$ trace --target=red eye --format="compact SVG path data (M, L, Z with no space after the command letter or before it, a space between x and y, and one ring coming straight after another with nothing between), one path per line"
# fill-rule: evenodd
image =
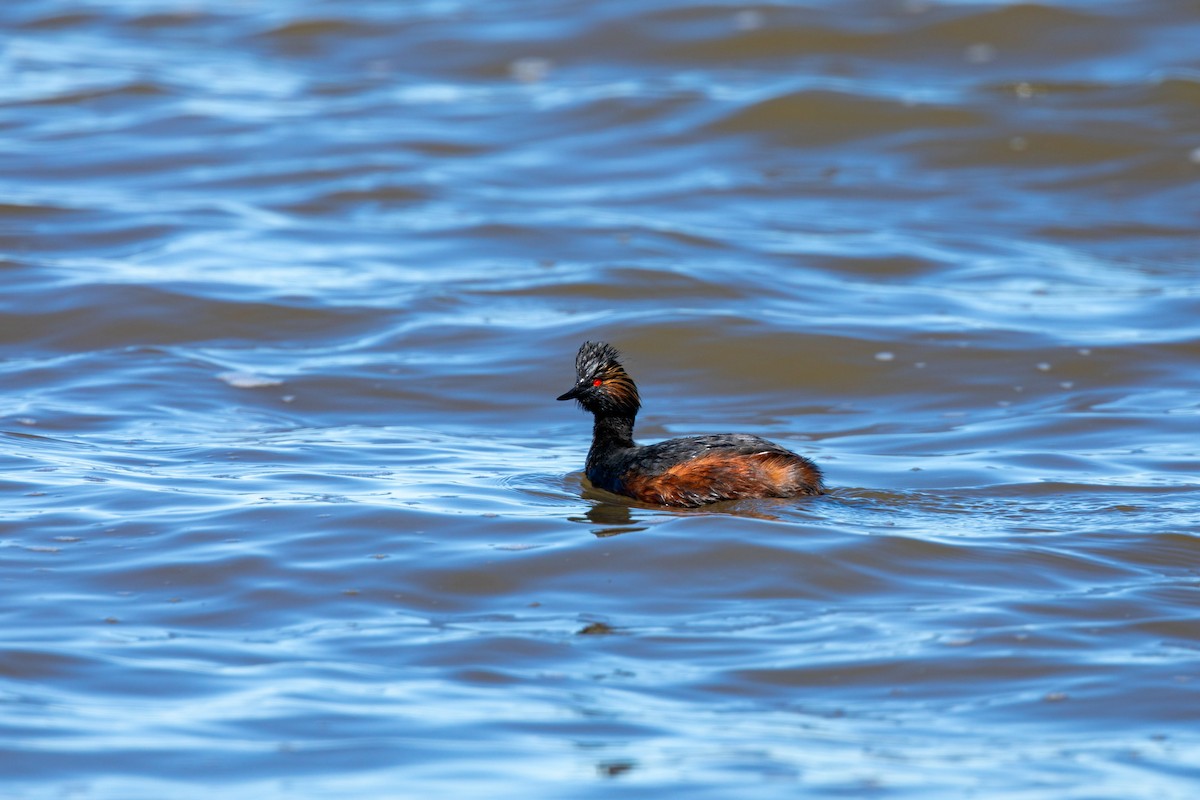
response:
M594 387L598 387L602 385L603 381L601 379L597 378L593 380L592 384Z

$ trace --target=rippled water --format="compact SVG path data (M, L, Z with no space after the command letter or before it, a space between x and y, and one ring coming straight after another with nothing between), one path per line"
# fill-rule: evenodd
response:
M184 798L216 790L248 797L630 797L1189 798L1200 780L1200 8L1183 2L693 4L688 2L207 2L44 0L3 5L0 59L0 422L6 490L0 512L0 784L6 797ZM617 343L642 390L641 439L724 430L763 434L819 461L834 488L827 497L673 511L631 504L587 487L581 472L591 421L555 396L571 385L574 350L588 337Z

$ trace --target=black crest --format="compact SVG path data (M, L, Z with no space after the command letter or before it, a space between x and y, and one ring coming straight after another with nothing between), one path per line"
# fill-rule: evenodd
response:
M612 370L621 368L619 351L613 345L603 342L595 342L585 341L579 350L576 359L576 368L578 379L585 380L604 375Z

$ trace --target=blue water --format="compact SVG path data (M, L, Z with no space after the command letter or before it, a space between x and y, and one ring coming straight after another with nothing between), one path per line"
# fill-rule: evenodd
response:
M1192 800L1200 783L1200 236L1200 58L1200 10L1181 2L1010 4L903 2L784 4L433 2L35 2L1 8L0 89L0 481L0 795L17 798L310 797L830 797ZM635 504L589 487L582 473L591 420L556 397L572 385L574 352L585 338L616 343L642 392L639 439L724 431L762 434L821 463L833 490L823 498L748 501L682 511Z

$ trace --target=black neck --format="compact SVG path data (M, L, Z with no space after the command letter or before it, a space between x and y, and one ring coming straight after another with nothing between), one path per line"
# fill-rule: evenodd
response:
M595 453L617 448L627 448L635 446L632 436L635 418L631 415L627 416L601 415L595 415L592 449Z

